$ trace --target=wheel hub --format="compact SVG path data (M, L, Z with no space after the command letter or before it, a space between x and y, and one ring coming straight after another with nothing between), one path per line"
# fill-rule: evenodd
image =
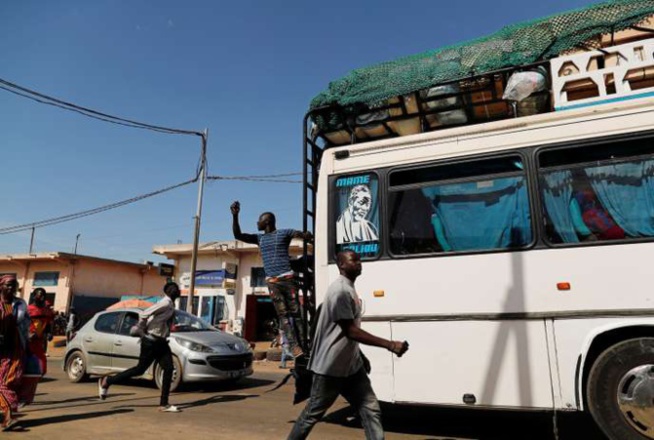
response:
M83 368L83 362L81 358L75 358L71 363L70 369L72 374L77 377L81 372Z
M636 367L630 370L621 378L618 389L617 399L620 410L628 422L640 433L650 439L654 439L654 365L649 364Z

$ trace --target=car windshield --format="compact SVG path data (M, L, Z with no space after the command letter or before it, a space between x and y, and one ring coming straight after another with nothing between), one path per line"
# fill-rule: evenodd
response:
M195 316L183 311L179 310L175 310L175 315L173 325L171 328L171 332L186 332L209 331L216 331L216 329L204 321Z

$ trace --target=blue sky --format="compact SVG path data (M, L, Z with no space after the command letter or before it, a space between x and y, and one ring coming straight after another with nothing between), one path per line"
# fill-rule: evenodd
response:
M297 0L220 2L216 1L49 1L9 0L0 4L0 78L82 105L120 116L161 125L200 130L209 128L209 173L215 175L250 175L300 172L302 120L311 98L353 69L486 35L504 26L595 3L581 0L512 0L449 2L407 0L393 2L382 0L311 2ZM89 209L148 192L192 178L199 155L199 138L167 135L116 126L36 103L0 90L0 146L3 160L0 226L11 226ZM152 245L192 241L197 186L187 187L99 215L36 230L34 251L73 251L76 234L80 234L79 253L132 261L161 260L151 254ZM301 185L218 181L206 185L201 241L231 239L230 202L241 200L243 230L252 231L259 212L271 210L277 214L279 227L301 227ZM29 246L30 232L0 235L0 253L27 253Z

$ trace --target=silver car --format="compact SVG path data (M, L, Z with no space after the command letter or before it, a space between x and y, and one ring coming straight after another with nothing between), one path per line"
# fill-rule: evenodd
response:
M253 355L248 342L240 338L220 331L194 316L176 309L169 342L173 356L173 363L175 368L171 390L175 390L181 383L206 381L237 380L253 373L252 365ZM140 349L140 339L129 335L130 328L138 323L138 313L142 310L135 308L128 308L99 312L76 333L67 346L64 364L64 370L72 382L79 382L91 375L104 375L118 373L136 365L139 357ZM161 387L163 372L159 365L153 364L141 378L155 379L156 386Z

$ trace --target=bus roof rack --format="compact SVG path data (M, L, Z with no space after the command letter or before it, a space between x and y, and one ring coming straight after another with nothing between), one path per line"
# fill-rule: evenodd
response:
M470 41L355 70L339 80L331 82L328 88L312 100L309 113L311 138L323 138L325 148L418 133L456 126L479 123L552 111L549 87L518 103L502 99L510 76L517 71L541 69L549 86L549 60L562 55L599 49L654 36L654 0L613 0L594 5L506 27L491 35Z

